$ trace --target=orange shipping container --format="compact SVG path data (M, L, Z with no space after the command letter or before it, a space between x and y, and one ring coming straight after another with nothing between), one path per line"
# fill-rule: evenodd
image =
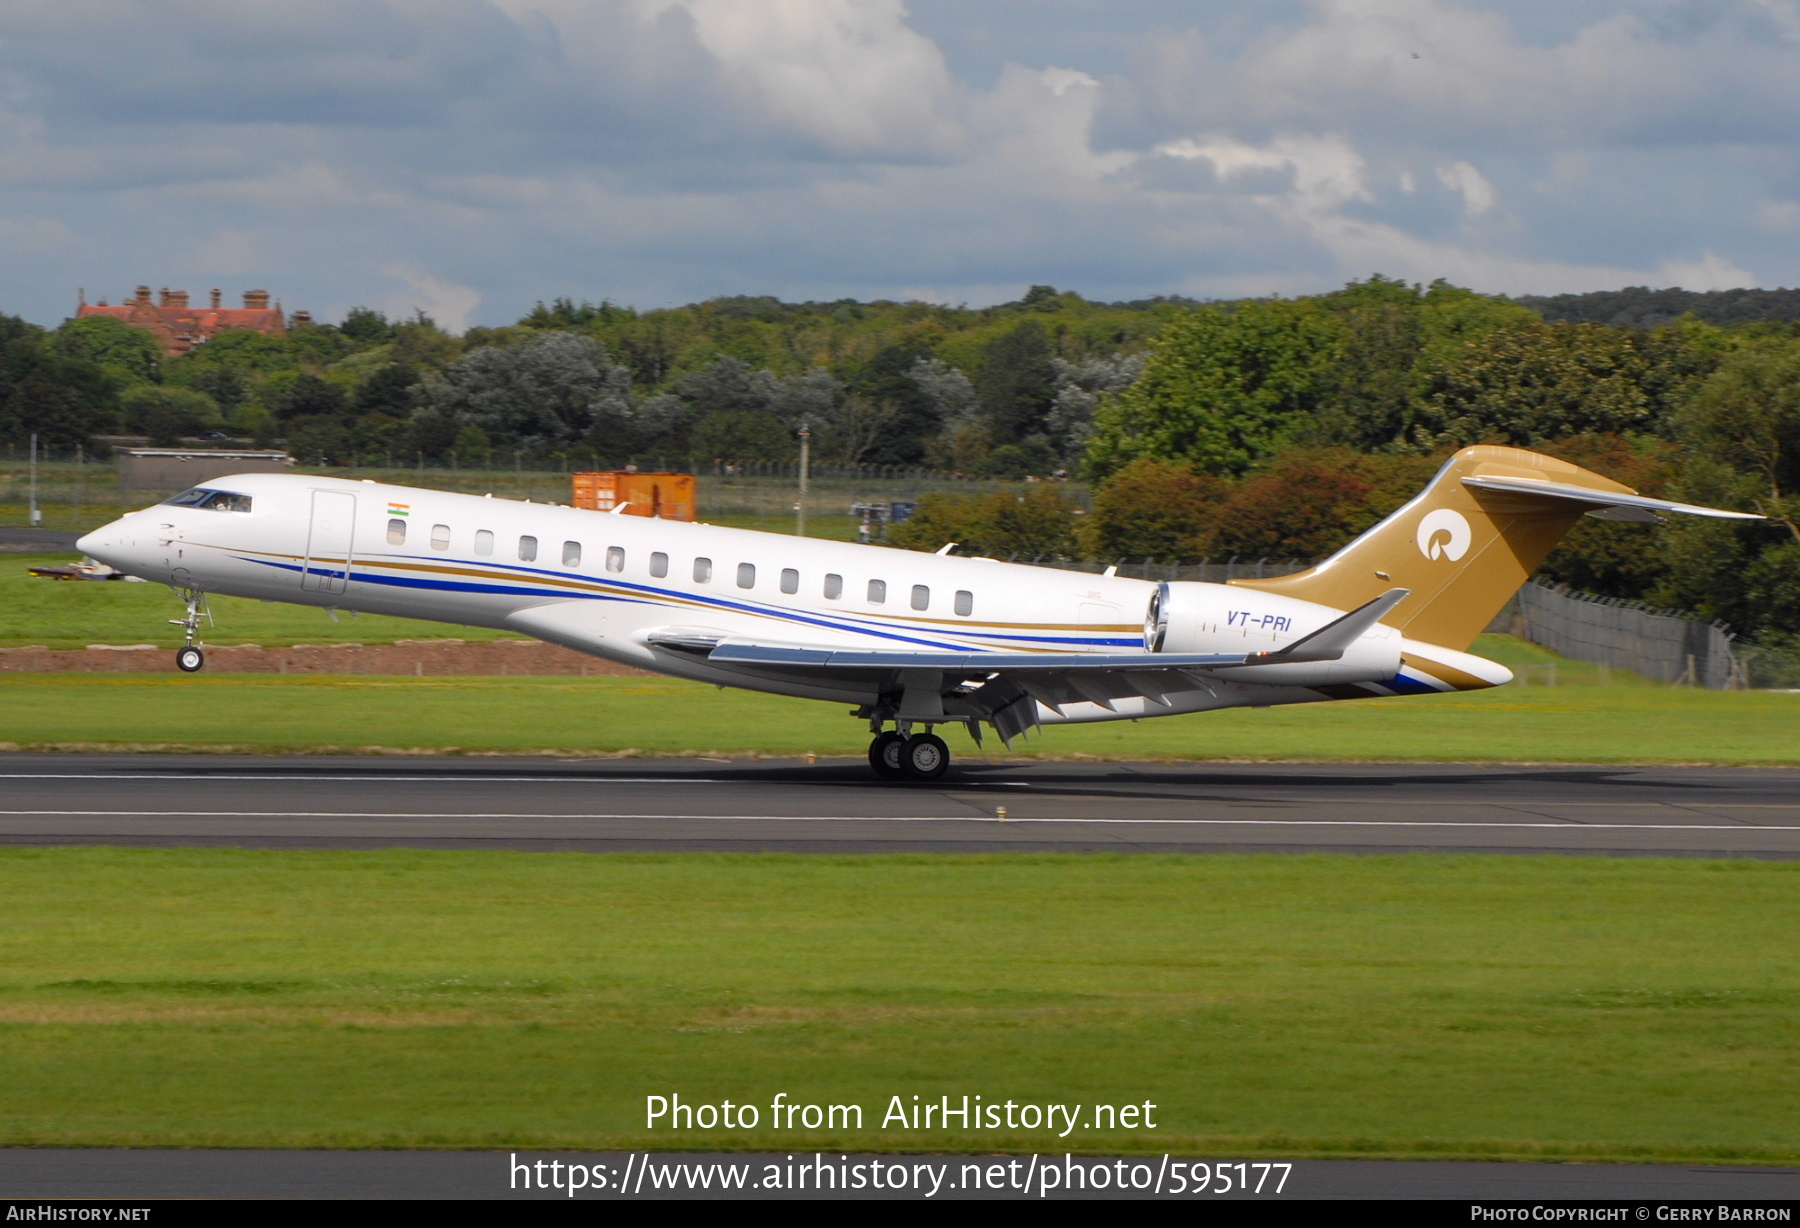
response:
M696 479L694 475L666 472L600 471L572 474L573 504L579 508L609 512L625 503L623 514L687 521L696 520Z

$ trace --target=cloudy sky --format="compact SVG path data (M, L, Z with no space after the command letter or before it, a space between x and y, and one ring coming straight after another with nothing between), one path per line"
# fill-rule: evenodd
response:
M258 285L329 320L359 302L401 312L420 306L454 327L508 322L539 299L562 295L656 307L740 292L804 299L907 297L987 305L1042 281L1105 300L1175 292L1199 297L1318 291L1373 272L1512 293L1557 293L1644 283L1703 289L1800 284L1800 0L403 0L3 0L0 20L0 309L50 324L71 312L77 288L115 300L137 282L236 294Z

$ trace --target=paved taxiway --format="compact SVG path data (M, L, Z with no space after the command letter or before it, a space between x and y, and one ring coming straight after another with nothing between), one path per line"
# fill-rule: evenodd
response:
M1800 857L1800 772L1753 769L1437 765L1104 764L968 762L929 787L879 782L855 762L430 758L0 755L0 843L370 848L391 846L539 850L1044 851L1440 851Z

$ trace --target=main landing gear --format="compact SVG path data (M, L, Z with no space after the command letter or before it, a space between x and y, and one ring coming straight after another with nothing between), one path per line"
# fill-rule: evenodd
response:
M203 668L205 660L203 651L198 642L200 625L203 618L210 626L212 620L204 592L189 590L176 590L186 604L187 612L184 618L169 620L172 625L183 627L185 634L185 642L183 647L176 652L176 666L183 672L196 672Z
M912 733L908 730L880 732L870 744L868 755L871 766L878 775L886 779L928 782L937 780L945 774L950 764L950 753L947 744L932 732Z

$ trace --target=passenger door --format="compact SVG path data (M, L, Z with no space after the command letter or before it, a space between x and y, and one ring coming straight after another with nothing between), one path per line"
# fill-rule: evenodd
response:
M344 492L314 491L312 496L311 519L306 558L301 577L302 590L341 595L346 589L352 554L355 496Z

